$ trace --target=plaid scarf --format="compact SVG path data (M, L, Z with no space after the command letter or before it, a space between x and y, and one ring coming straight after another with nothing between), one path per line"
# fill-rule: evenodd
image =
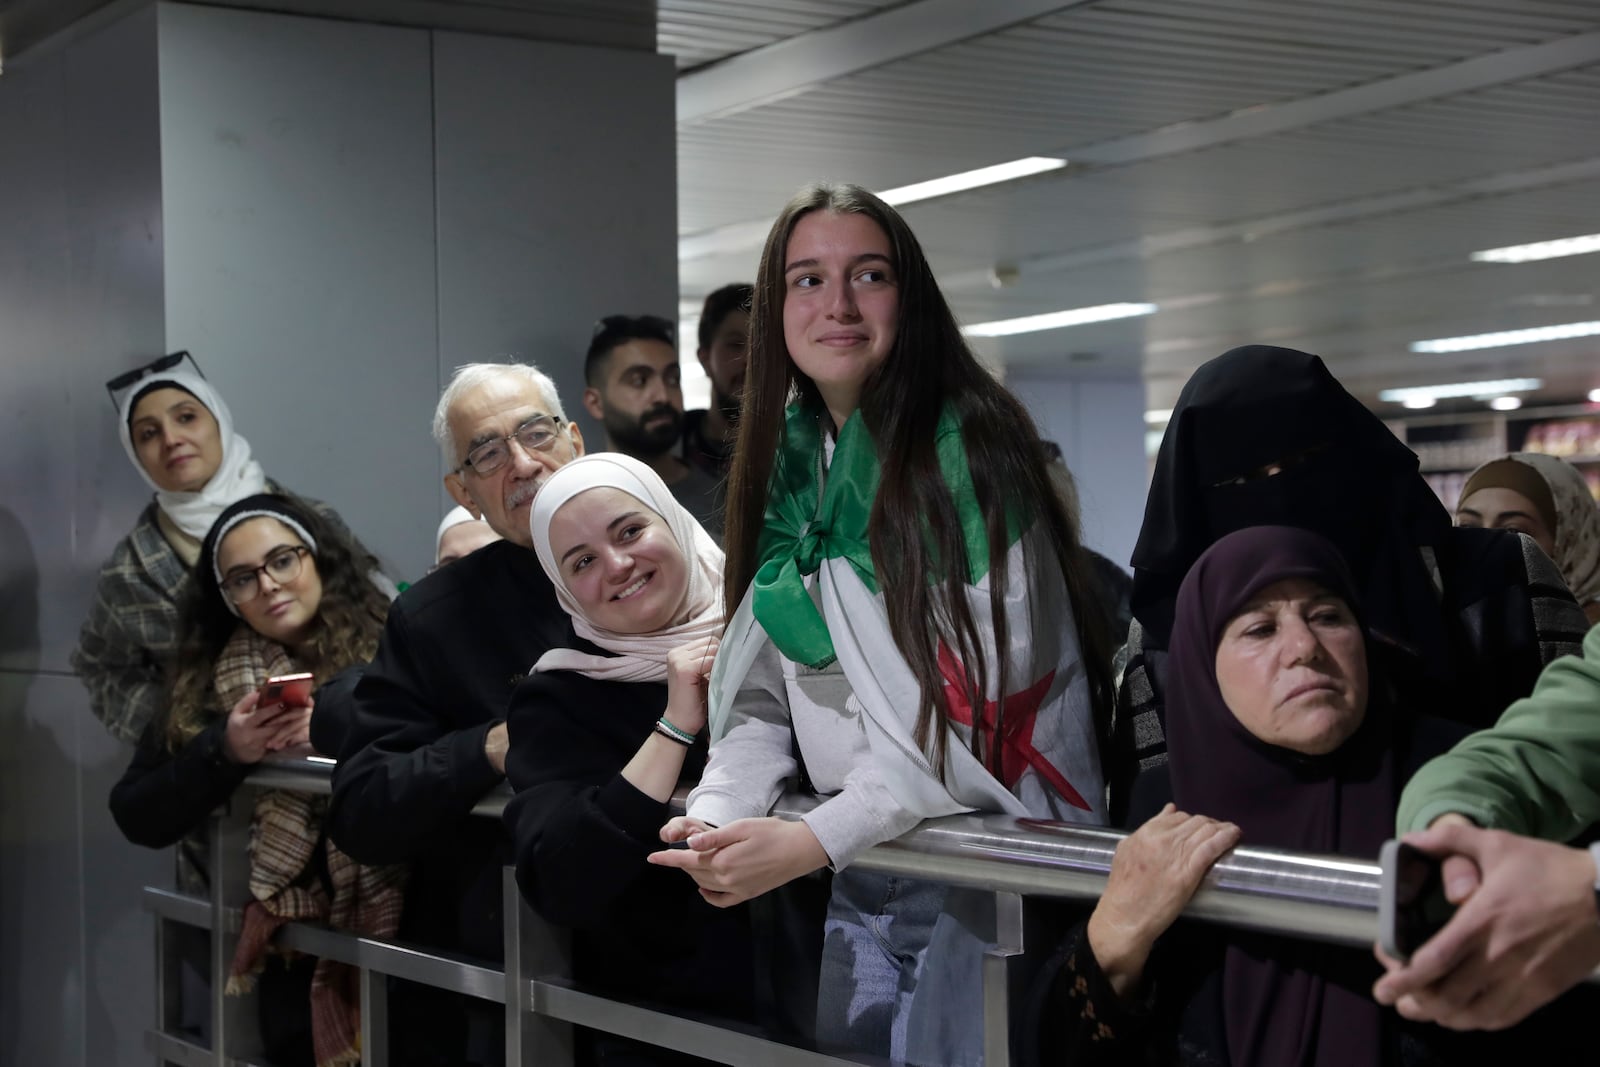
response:
M278 928L289 921L313 921L366 936L390 937L399 929L407 867L401 866L372 867L358 864L328 841L322 829L328 798L278 790L262 792L256 803L251 827L249 884L253 899L245 907L241 932L225 991L234 995L250 992L269 952L276 951L270 943ZM313 1046L317 1067L359 1063L359 972L351 966L322 958L313 970L310 998ZM241 624L217 659L213 682L221 707L230 708L269 677L297 671L284 649ZM318 847L324 850L331 893L314 871L313 858Z

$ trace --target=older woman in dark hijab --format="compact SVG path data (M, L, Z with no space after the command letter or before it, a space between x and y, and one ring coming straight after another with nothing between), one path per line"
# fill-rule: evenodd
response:
M1459 530L1418 472L1418 458L1340 385L1316 355L1265 345L1233 349L1197 369L1180 395L1160 449L1139 539L1134 551L1133 627L1107 770L1115 815L1123 810L1134 774L1166 760L1165 664L1180 581L1210 544L1232 531L1273 522L1313 530L1330 540L1348 561L1374 639L1385 648L1391 678L1406 705L1477 727L1489 726L1512 701L1528 694L1545 663L1579 650L1586 623L1554 567L1531 540L1503 531Z
M1203 553L1179 588L1172 625L1170 764L1141 777L1134 796L1135 817L1146 821L1119 846L1105 892L1090 918L1073 932L1035 986L1032 1060L1059 1064L1144 1063L1294 1067L1479 1062L1480 1042L1468 1052L1457 1035L1404 1022L1372 1001L1367 990L1377 966L1365 949L1333 947L1216 928L1171 928L1212 864L1236 843L1371 858L1388 835L1403 779L1423 760L1447 748L1463 728L1396 710L1381 671L1369 671L1369 649L1354 578L1329 540L1300 528L1265 526L1232 533ZM1507 1036L1510 1049L1548 1052L1569 1036L1544 1020L1541 1031Z

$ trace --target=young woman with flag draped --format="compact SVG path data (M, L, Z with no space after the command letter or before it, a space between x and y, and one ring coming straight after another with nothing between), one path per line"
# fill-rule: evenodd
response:
M711 759L684 815L663 827L662 839L689 847L653 854L652 862L685 868L713 904L736 904L826 865L836 871L827 918L817 1018L819 1044L911 1063L970 1064L983 1060L979 965L993 928L982 894L860 871L850 864L866 848L904 833L926 818L973 810L1101 824L1105 813L1099 755L1111 708L1110 649L1097 623L1075 524L1052 489L1040 441L1025 410L971 355L915 238L897 212L856 186L812 186L787 205L766 240L753 303L750 360L728 495L725 603L731 617L709 684ZM786 780L795 774L822 801L798 822L767 817Z

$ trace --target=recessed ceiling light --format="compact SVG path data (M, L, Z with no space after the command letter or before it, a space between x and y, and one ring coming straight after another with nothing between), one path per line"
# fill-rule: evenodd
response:
M1146 423L1159 424L1169 422L1173 413L1173 409L1152 409L1145 412L1144 416Z
M1062 168L1068 163L1066 159L1046 157L1028 157L882 191L877 194L886 203L896 206L1017 179Z
M1543 387L1543 380L1535 378L1506 379L1387 389L1379 392L1379 399L1383 401L1402 403L1415 398L1425 398L1440 399L1458 397L1493 397L1509 393L1532 391Z
M1429 396L1416 396L1404 400L1402 403L1405 408L1413 410L1421 410L1431 408L1435 406L1437 402L1436 398Z
M1471 259L1475 261L1509 263L1517 263L1591 253L1600 252L1600 233L1484 250L1471 253Z
M1600 403L1600 388L1598 388L1590 391L1587 395L1589 401L1596 403Z
M1157 305L1148 303L1114 303L1009 319L973 324L966 327L964 331L968 336L993 337L1048 330L1151 314L1157 310Z
M1515 396L1499 396L1489 400L1489 407L1497 411L1509 411L1519 409L1522 405L1522 399Z
M1411 351L1421 353L1447 353L1478 349L1501 347L1582 337L1600 334L1600 321L1589 321L1457 337L1419 341L1410 345Z

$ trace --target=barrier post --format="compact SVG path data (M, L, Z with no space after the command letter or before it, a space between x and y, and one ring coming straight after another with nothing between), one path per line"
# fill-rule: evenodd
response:
M1025 949L1023 897L1017 893L996 892L992 894L995 923L995 944L985 952L982 967L982 985L984 1064L988 1067L1009 1067L1011 1060L1011 1013L1014 961L1023 956Z
M213 1062L219 1067L230 1067L235 1061L260 1059L262 1051L256 993L230 997L225 990L240 934L236 923L229 921L230 910L242 910L249 897L249 827L255 793L247 792L236 796L211 820L210 867L210 897L212 924L210 951Z
M361 1067L387 1067L389 1060L389 1041L387 983L387 976L362 965L359 969Z
M505 1000L506 1064L527 1067L572 1067L574 1056L572 1026L543 1014L530 998L531 981L536 978L571 977L570 936L534 913L521 894L512 866L502 869L506 993Z

